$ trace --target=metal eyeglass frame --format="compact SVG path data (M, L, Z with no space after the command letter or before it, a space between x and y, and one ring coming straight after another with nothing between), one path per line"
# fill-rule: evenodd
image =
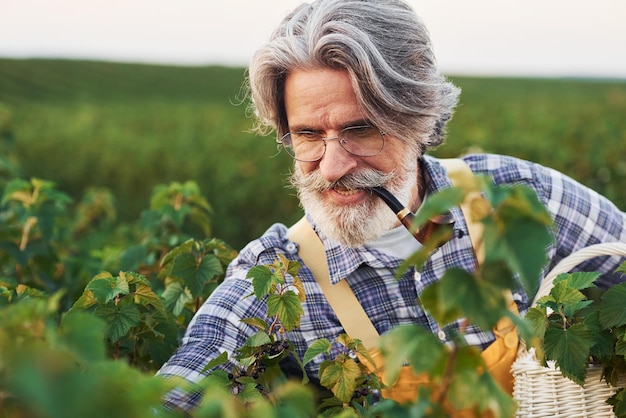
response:
M340 140L339 143L343 149L352 155L362 157L369 157L377 155L384 149L386 132L382 131L370 125L359 125L357 126L350 126L341 130L337 136L333 137L324 137L312 131L304 131L288 132L279 139L276 140L277 144L280 144L288 155L294 159L301 162L313 162L321 160L324 156L326 151L326 141L341 139L343 133L354 129L367 128L373 128L377 129L382 139L380 148L376 153L363 155L356 154L345 148L344 143ZM319 136L319 140L323 142L323 151L319 157L314 159L301 159L296 157L293 148L285 145L285 138L297 133L306 133ZM292 142L290 139L288 142Z

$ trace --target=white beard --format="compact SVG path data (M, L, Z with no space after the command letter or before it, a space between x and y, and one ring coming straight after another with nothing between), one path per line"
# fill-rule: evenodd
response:
M340 185L349 189L360 189L378 186L383 186L397 198L406 208L410 203L413 190L417 190L418 180L418 170L415 156L411 152L402 166L386 174L376 170L368 169L346 175L333 184L326 181L317 169L307 175L303 174L297 163L291 178L291 183L297 190L301 205L311 217L320 231L330 239L350 247L356 247L378 238L398 224L398 220L394 212L377 196L372 194L369 198L355 205L338 205L324 197L324 191L331 189L334 185Z

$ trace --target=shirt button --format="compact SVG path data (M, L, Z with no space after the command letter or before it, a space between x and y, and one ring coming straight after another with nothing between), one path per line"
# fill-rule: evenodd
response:
M292 242L288 242L285 248L285 250L291 254L293 254L297 252L297 248L296 244Z
M446 341L446 335L444 331L443 330L439 330L437 335L440 340L444 342Z
M512 331L507 334L504 338L504 343L506 347L510 348L514 348L518 346L518 337L516 332Z

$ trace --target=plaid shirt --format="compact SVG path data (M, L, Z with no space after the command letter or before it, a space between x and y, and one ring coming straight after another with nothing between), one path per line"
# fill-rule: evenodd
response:
M416 302L423 289L436 281L451 267L459 267L472 272L475 267L475 258L466 223L460 208L452 208L455 224L454 238L433 253L420 273L411 269L399 281L393 275L402 260L365 247L349 248L328 240L317 231L324 243L332 284L346 279L380 335L401 324L421 324L443 339L456 327L453 323L442 330L432 318L424 312ZM275 223L259 238L246 246L228 268L226 279L204 304L190 323L180 348L158 373L163 376L181 376L191 381L198 381L204 376L201 372L208 361L225 351L231 354L257 331L239 320L248 317L265 317L265 305L249 295L253 292L251 280L246 279L247 270L256 265L273 263L280 252L290 259L302 262L298 255L298 246L286 238L287 226ZM535 190L555 222L555 244L547 249L550 262L543 274L574 250L600 242L626 242L626 215L605 198L558 172L539 165L510 157L480 154L467 156L463 158L475 174L484 173L492 177L495 184L523 184ZM332 341L344 331L308 268L304 267L299 271L307 296L300 328L287 334L301 357L309 345L318 338L325 337ZM445 170L434 157L424 156L424 173L428 195L452 185ZM579 266L580 270L610 273L623 261L618 257L599 257ZM166 405L189 410L200 401L200 394L187 395L173 390L166 399ZM493 334L469 327L466 331L467 343L484 348L493 341ZM338 354L339 346L328 357L318 356L306 366L308 375L316 379L321 362ZM528 295L521 290L512 292L521 314L526 312L530 303ZM612 280L611 275L605 275L604 286Z

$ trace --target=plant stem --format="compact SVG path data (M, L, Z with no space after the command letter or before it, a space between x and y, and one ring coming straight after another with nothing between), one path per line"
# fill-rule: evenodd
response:
M277 314L273 319L272 323L269 327L268 332L269 335L274 334L274 331L275 327L280 325L280 324L278 316ZM278 290L277 288L276 294L281 295L283 294L285 287L284 285L278 285Z
M439 394L437 401L438 404L442 405L446 397L447 391L451 381L453 372L454 366L458 352L458 343L454 342L447 362L445 371L443 375L442 382Z
M131 363L131 364L135 365L139 362L137 362L138 354L138 338L136 335L133 339L133 357Z
M278 317L276 316L274 316L272 323L269 327L268 332L269 336L270 335L274 334L274 330L279 324Z
M16 264L15 266L16 276L16 280L18 284L22 284L22 276L23 268L20 264Z

